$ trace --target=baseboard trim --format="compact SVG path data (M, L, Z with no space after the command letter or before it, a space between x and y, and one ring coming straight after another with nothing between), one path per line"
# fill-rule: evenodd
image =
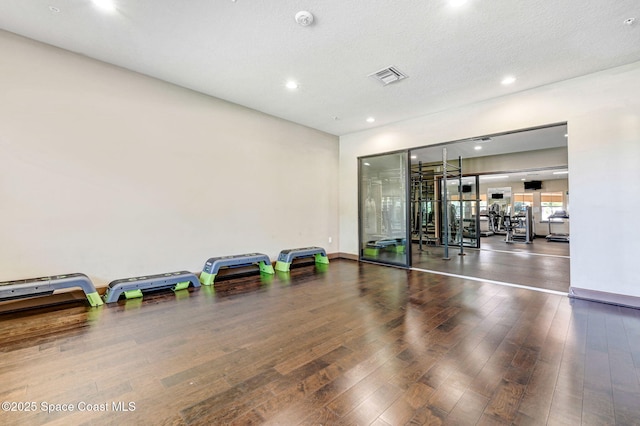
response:
M569 290L569 297L577 299L592 301L637 309L640 309L640 297L633 296L599 291L574 287L572 286Z
M358 261L359 259L358 255L340 252L338 253L336 253L336 257L339 258L345 259Z

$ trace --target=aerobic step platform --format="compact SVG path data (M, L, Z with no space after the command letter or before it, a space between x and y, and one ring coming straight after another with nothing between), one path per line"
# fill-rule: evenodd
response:
M288 272L294 259L298 258L315 257L315 264L329 264L329 260L324 249L320 247L304 247L306 248L301 248L282 250L279 255L276 263L275 270L283 272Z
M398 253L404 253L405 249L406 243L404 239L382 239L384 240L371 241L368 243L363 253L367 256L377 256L382 248L388 250Z
M195 274L187 271L179 271L177 272L115 280L108 284L107 290L103 297L106 303L111 303L116 302L123 293L127 299L142 297L144 290L157 290L170 288L174 291L185 289L191 284L195 287L200 287L200 284Z
M271 274L275 273L269 257L265 254L257 253L249 253L249 254L215 257L208 259L204 266L203 270L200 275L200 282L205 285L213 285L217 274L222 267L235 268L250 266L256 264L259 266L260 272Z
M40 296L45 296L53 294L55 290L73 288L81 288L84 292L90 305L95 307L103 304L102 300L99 295L90 279L85 274L79 273L72 273L72 274L52 276L12 281L0 282L0 301Z

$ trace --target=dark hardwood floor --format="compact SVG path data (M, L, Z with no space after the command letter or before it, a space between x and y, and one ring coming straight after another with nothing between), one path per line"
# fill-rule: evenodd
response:
M627 425L640 424L640 310L576 300L558 295L345 260L333 260L325 272L310 266L293 269L291 274L233 279L216 283L216 292L203 287L198 291L164 292L96 309L81 305L66 305L0 315L0 401L37 404L30 412L0 411L1 425L78 424L159 424L402 425L406 424L499 425ZM72 404L73 413L54 406L52 413L43 412L43 404ZM130 411L117 411L118 404ZM97 410L78 411L88 406Z
M548 242L544 239L538 238L531 244L508 244L504 242L504 236L495 235L481 239L481 250L464 248L465 256L458 256L459 251L458 247L449 247L449 260L443 260L444 248L440 246L433 246L423 245L423 251L419 250L418 244L413 244L412 251L412 266L419 269L478 278L568 293L570 285L569 244L560 242Z
M482 250L503 251L519 253L526 253L542 255L561 256L570 256L570 243L565 242L549 241L542 237L538 237L532 240L531 244L515 243L505 243L505 235L494 235L487 237L481 237L480 244Z

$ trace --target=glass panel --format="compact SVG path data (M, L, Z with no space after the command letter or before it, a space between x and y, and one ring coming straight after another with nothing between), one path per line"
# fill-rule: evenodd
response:
M408 266L407 247L406 243L407 235L407 198L406 181L407 157L406 153L389 154L359 159L360 181L360 216L360 259Z
M479 206L480 200L478 196L478 185L476 176L471 176L458 179L447 180L448 227L449 232L442 228L442 243L444 243L445 236L449 235L449 246L459 246L462 239L463 246L467 247L478 248L479 244L478 232L479 226L479 219L478 214L480 210ZM440 222L444 227L444 221Z
M438 240L438 216L439 212L438 197L436 191L438 166L431 163L424 164L420 161L412 162L411 169L411 182L410 186L411 214L410 218L411 222L411 241L418 244L412 247L422 252L425 245L436 245Z
M509 217L512 215L511 194L511 187L489 187L487 190L487 213L489 220L488 230L495 234L502 235L506 235L507 231L507 226L505 223L505 217Z

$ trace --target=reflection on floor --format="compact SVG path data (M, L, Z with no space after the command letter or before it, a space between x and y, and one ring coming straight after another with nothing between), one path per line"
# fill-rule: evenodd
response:
M196 289L158 292L92 309L84 303L0 315L0 394L7 410L0 415L2 425L357 425L638 425L640 414L640 310L572 299L562 296L413 271L336 259L324 271L314 266L294 269L289 273L229 280Z
M568 292L570 284L569 273L569 244L565 243L549 242L543 239L535 239L532 244L508 244L504 242L504 237L498 235L481 239L481 249L464 249L465 256L458 256L459 251L457 247L449 247L449 254L450 260L443 260L444 247L423 246L423 251L419 251L418 244L413 244L412 267L426 270L503 282L563 292Z
M363 260L367 261L388 263L400 265L406 265L407 259L407 253L400 253L385 251L381 251L374 255L363 255Z
M481 238L481 249L485 250L502 251L517 252L549 255L562 256L570 256L570 244L563 242L550 242L543 238L535 238L531 244L513 243L507 243L503 240L506 238L502 235L493 235L493 236Z

